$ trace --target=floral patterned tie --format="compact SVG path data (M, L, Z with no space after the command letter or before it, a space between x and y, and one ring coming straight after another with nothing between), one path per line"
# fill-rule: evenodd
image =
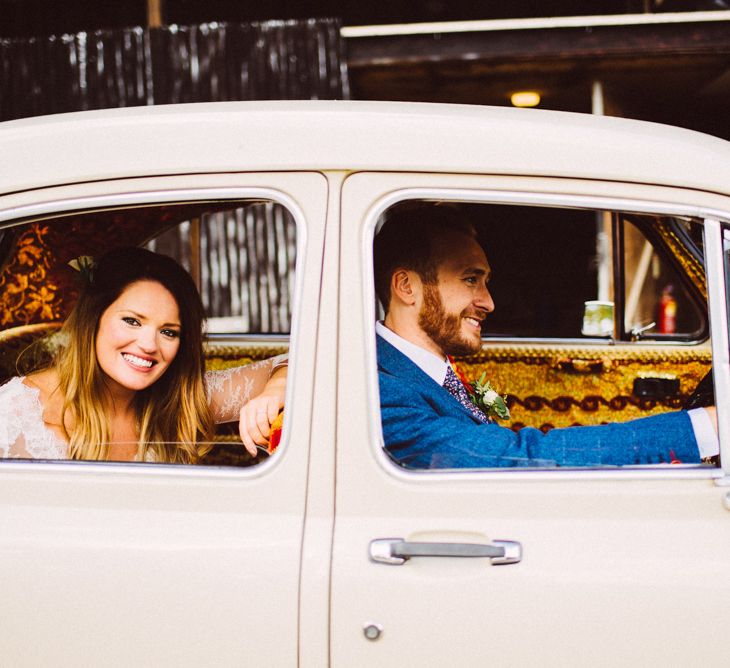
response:
M453 396L481 423L486 423L490 421L487 415L471 401L464 385L459 379L450 365L448 365L447 370L446 377L442 386Z

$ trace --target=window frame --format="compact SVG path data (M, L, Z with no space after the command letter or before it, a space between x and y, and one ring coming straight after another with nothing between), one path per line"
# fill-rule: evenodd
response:
M708 324L712 342L713 365L722 360L723 376L715 382L715 395L718 406L719 437L722 466L717 468L693 464L674 465L670 468L654 465L614 468L513 469L507 470L492 469L434 470L411 471L398 466L388 455L384 447L381 424L374 327L365 333L370 371L367 379L370 431L376 437L370 440L374 454L381 468L397 478L410 481L438 480L453 480L455 476L462 480L502 479L508 475L511 480L616 479L654 479L661 478L684 479L707 478L722 486L730 486L730 366L724 362L730 355L727 344L721 356L716 330L721 328L723 342L728 343L728 318L709 317L710 311L718 313L717 301L723 304L721 313L727 315L728 308L725 302L724 277L718 285L715 275L723 270L721 231L710 223L716 219L730 226L730 212L707 207L687 205L665 200L643 199L606 195L575 194L507 189L502 190L471 185L463 187L409 186L395 188L375 199L367 211L361 230L361 258L363 270L364 304L364 322L375 322L377 315L377 299L375 294L372 261L373 240L381 217L390 207L405 201L446 201L469 204L505 204L565 208L694 218L701 222L704 231L708 293ZM574 343L610 345L616 341L588 338L584 339L518 339L525 343ZM650 341L624 342L631 345L699 345L675 340L666 342ZM488 338L492 343L511 342L513 338ZM711 251L715 253L711 261L707 259Z
M680 344L699 345L709 339L709 312L705 303L704 316L701 329L691 332L659 336L636 336L626 328L625 319L626 305L625 228L626 223L633 225L652 247L654 252L677 272L688 298L692 300L697 308L702 312L703 306L700 302L704 298L696 287L686 276L675 257L668 252L655 231L649 228L649 221L634 220L621 214L636 212L612 211L611 215L614 294L614 330L612 341L623 344L632 344L645 343L651 345L660 345L664 344L675 345ZM687 252L693 253L693 248Z
M22 203L3 208L4 200L13 198L0 197L0 231L31 222L51 219L55 221L78 214L86 214L113 209L128 209L159 205L198 202L243 202L257 200L272 201L286 208L291 215L296 227L296 251L297 255L292 305L291 331L289 335L246 335L226 334L210 338L211 343L245 343L253 338L273 343L288 340L291 353L290 367L296 368L296 350L303 299L305 266L309 233L306 215L293 196L276 187L264 185L193 185L176 188L164 187L148 189L132 187L147 179L130 178L91 184L96 190L101 189L103 193L96 194L64 196L63 191L76 189L79 184L55 186L38 190L57 197L42 202ZM34 461L6 459L0 460L0 466L22 471L55 470L59 472L83 469L108 474L114 471L134 471L136 475L159 475L177 477L258 478L278 467L290 450L289 444L291 432L290 428L284 430L276 456L250 467L220 467L163 463L66 460L40 460ZM185 175L202 182L222 175ZM168 182L178 177L160 176L151 179ZM291 401L293 383L287 389L286 402Z
M714 386L720 444L721 469L726 476L716 484L730 487L730 325L727 318L729 312L727 286L723 244L723 229L730 229L730 214L717 210L707 210L703 218L704 222L705 261L707 276L709 309L714 315L711 322Z

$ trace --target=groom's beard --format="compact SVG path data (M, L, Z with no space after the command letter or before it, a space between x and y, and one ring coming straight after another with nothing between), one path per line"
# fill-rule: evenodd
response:
M442 301L437 287L424 284L424 301L419 316L419 326L445 354L458 356L472 354L479 351L481 347L481 339L477 340L465 338L462 333L462 318L475 314L475 309L467 309L458 314L447 314ZM480 310L478 315L481 321L483 314Z

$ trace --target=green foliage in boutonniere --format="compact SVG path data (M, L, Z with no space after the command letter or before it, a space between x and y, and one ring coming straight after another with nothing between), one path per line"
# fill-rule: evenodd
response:
M506 404L505 398L499 395L493 388L490 382L486 380L486 372L484 372L478 380L469 384L467 387L471 401L485 413L489 417L495 417L501 419L509 419L510 415L509 409Z

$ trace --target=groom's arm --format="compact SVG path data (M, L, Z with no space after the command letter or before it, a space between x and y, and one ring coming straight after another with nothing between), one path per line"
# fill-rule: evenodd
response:
M396 378L380 371L381 418L386 449L402 465L414 468L467 468L577 466L615 466L662 463L677 459L685 463L699 463L700 459L689 416L683 411L663 414L624 423L555 429L545 434L535 428L524 428L517 433L496 424L477 424L467 417L461 418L442 415L436 402Z

